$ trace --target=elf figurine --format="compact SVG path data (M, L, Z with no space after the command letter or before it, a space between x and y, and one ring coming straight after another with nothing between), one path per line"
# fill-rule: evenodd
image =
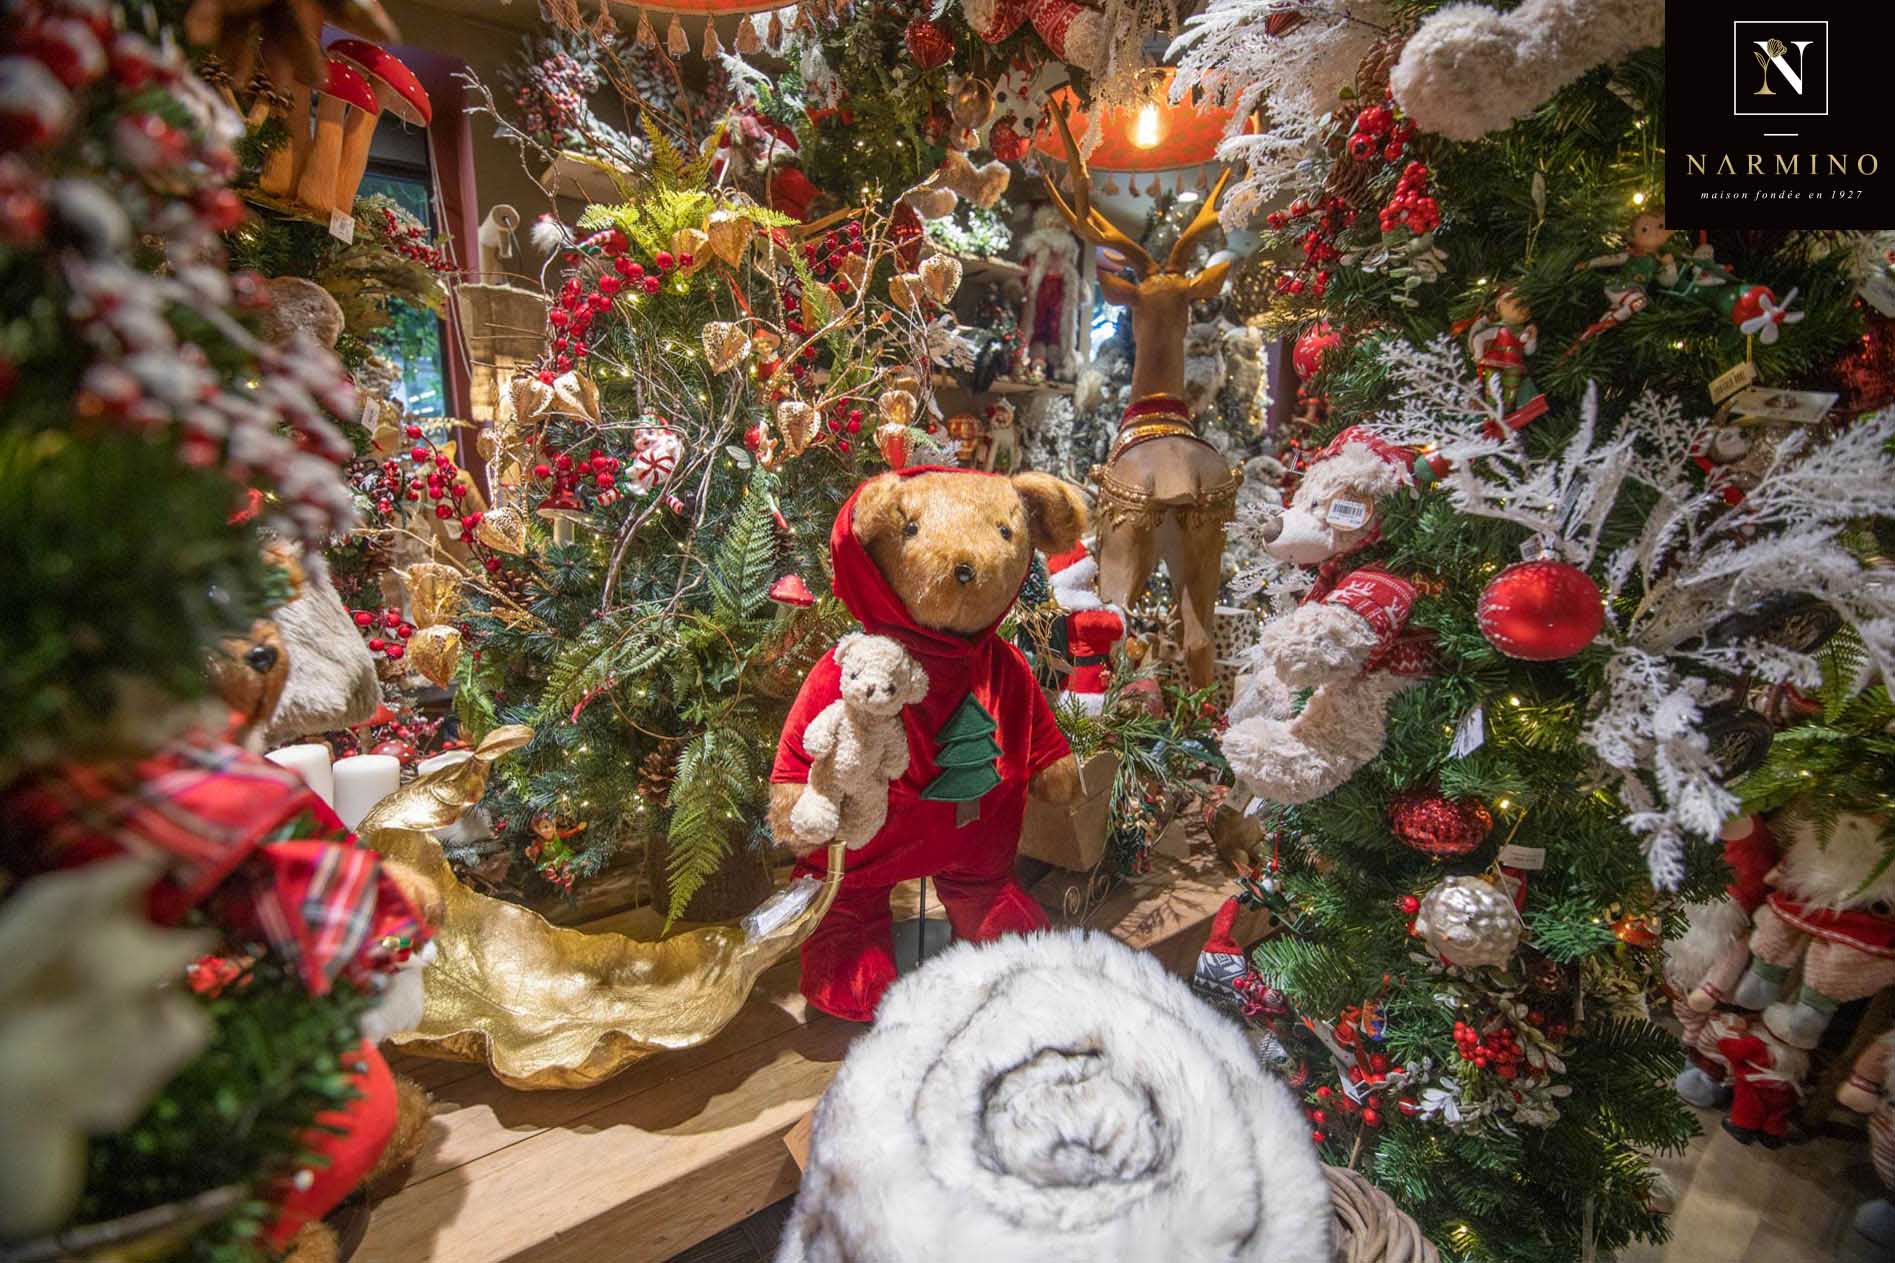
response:
M1126 637L1127 627L1123 611L1103 603L1096 591L1098 564L1083 542L1071 550L1047 559L1052 601L1068 613L1063 617L1064 655L1072 667L1055 699L1058 706L1072 706L1090 715L1101 715L1111 676L1111 662L1114 646Z
M1779 1147L1788 1139L1792 1114L1802 1094L1802 1081L1808 1070L1808 1054L1777 1039L1763 1024L1732 1013L1712 1020L1718 1053L1728 1064L1733 1096L1723 1128L1742 1144L1760 1143L1771 1150Z
M1612 271L1616 274L1604 290L1610 305L1606 313L1583 332L1575 345L1631 318L1648 305L1650 289L1676 284L1679 267L1676 250L1681 248L1672 230L1665 224L1663 206L1651 208L1635 216L1625 234L1626 250L1595 258L1579 266L1583 269Z
M1510 285L1499 290L1495 296L1492 315L1482 315L1469 329L1468 344L1484 388L1497 377L1504 424L1511 430L1518 430L1547 408L1528 371L1527 360L1537 349L1538 331L1527 303Z

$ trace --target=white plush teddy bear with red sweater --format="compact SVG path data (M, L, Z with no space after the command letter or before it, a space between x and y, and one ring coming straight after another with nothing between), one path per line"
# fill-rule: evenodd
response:
M1412 583L1372 565L1343 574L1343 559L1378 540L1377 501L1413 486L1408 454L1353 426L1339 435L1308 468L1264 548L1279 561L1319 567L1316 583L1297 610L1267 622L1252 653L1253 668L1239 677L1221 749L1246 786L1265 800L1295 804L1321 797L1343 784L1384 746L1386 704L1424 672L1427 656L1424 642L1403 634L1416 595ZM1315 689L1300 711L1294 707L1295 690Z

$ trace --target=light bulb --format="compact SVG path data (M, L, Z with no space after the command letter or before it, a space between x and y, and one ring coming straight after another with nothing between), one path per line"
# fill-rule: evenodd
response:
M1162 131L1160 115L1158 107L1154 102L1146 101L1137 110L1130 138L1134 146L1143 149L1151 149L1156 147L1162 139Z

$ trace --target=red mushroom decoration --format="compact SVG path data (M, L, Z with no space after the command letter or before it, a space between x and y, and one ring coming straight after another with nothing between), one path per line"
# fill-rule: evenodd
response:
M769 590L769 598L777 603L793 607L806 607L813 606L816 598L800 575L795 573L791 573L778 578Z
M343 61L332 57L328 63L328 79L318 93L314 140L296 186L296 200L310 210L326 215L338 208L335 196L338 164L342 149L345 115L352 109L357 116L376 111L376 97L367 80ZM345 211L352 202L341 204Z
M334 193L335 206L345 211L352 207L367 164L372 137L381 111L389 111L406 123L427 128L431 121L431 102L417 77L404 63L383 48L363 40L343 38L328 46L331 57L348 63L366 79L371 87L377 104L363 114L351 116L345 128Z

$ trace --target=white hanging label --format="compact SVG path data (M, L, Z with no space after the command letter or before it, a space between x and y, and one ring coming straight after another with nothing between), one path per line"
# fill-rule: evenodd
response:
M1878 271L1863 279L1856 290L1860 297L1884 316L1895 317L1895 279L1884 272Z
M379 400L372 394L364 392L360 421L361 426L365 429L372 431L379 416Z
M1498 861L1502 866L1516 868L1525 871L1542 871L1545 866L1546 852L1544 848L1508 844L1501 847L1498 854Z
M334 211L330 217L328 227L329 234L344 244L352 244L355 229L355 222L353 217L340 211Z
M1485 740L1484 719L1484 708L1478 703L1462 717L1456 728L1450 750L1453 757L1465 758L1481 747Z
M1351 530L1359 528L1365 524L1369 515L1369 505L1366 501L1340 496L1329 505L1326 516L1327 524L1340 529Z

